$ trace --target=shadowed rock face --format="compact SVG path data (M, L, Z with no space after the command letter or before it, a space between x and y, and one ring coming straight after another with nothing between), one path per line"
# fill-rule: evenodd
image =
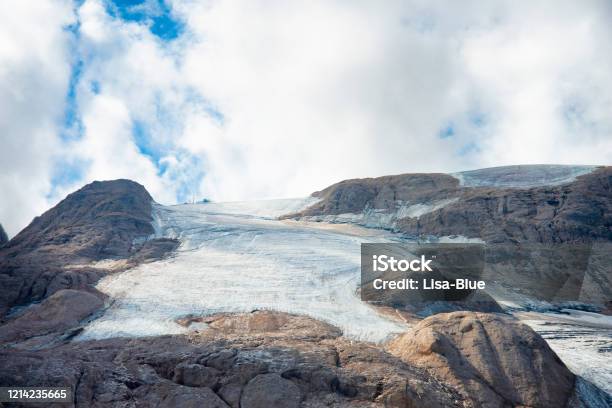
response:
M101 297L85 291L69 289L64 289L56 292L41 302L29 308L20 316L4 325L0 326L0 343L8 342L42 336L54 332L61 332L66 331L76 326L84 319L103 306L103 301Z
M4 230L2 226L2 224L0 224L0 247L1 247L8 242L8 236Z
M94 182L69 195L57 205L32 221L29 225L0 250L0 318L11 306L26 304L43 299L62 289L80 289L92 291L91 284L97 281L108 270L90 266L92 262L104 259L126 259L125 268L132 262L140 262L149 257L160 253L174 248L177 242L169 240L150 241L143 244L144 239L153 233L151 211L152 199L143 186L129 180L113 180L115 181Z
M94 182L69 195L57 205L32 221L26 228L13 238L0 255L9 258L35 252L40 253L51 252L58 261L83 259L92 260L127 257L132 249L132 241L136 238L153 234L151 211L152 198L143 186L129 180L113 180L115 181Z

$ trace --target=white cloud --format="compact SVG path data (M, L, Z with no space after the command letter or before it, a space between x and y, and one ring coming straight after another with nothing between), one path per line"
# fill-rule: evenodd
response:
M48 204L87 181L127 176L144 184L158 201L170 203L180 198L205 196L221 200L304 195L341 179L416 171L448 171L515 163L558 163L609 164L612 160L612 34L612 8L607 1L544 1L525 3L506 1L431 2L257 1L246 2L173 0L172 11L185 21L184 35L169 43L150 33L148 22L129 22L109 16L102 0L87 0L77 11L81 25L75 47L84 64L77 88L78 111L83 123L83 138L63 144L57 138L56 116L61 115L73 55L69 55L70 36L60 28L74 19L70 7L3 12L7 24L0 28L1 88L0 100L4 151L0 186L11 198L0 203L0 217L13 233ZM51 153L88 163L82 179L56 188L48 201ZM133 139L134 123L144 126L149 153ZM141 9L162 12L157 3L149 0ZM20 140L30 140L27 149L20 149ZM450 126L450 137L439 137Z
M74 22L74 16L69 2L39 0L34 4L26 2L0 2L0 193L0 221L11 237L36 216L48 208L46 196L50 189L50 176L53 155L59 151L60 143L56 132L63 115L66 90L70 75L71 60L70 49L70 34L63 28Z

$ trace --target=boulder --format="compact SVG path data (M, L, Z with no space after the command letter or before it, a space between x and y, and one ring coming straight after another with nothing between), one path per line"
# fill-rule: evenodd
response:
M246 386L243 391L240 404L241 408L295 408L299 407L301 399L301 393L298 386L276 374L261 374L250 381Z
M218 383L220 373L216 368L208 367L198 364L190 364L185 362L175 366L173 381L183 385L194 387L204 387L215 388Z
M455 312L435 315L425 319L410 330L388 344L388 351L410 364L425 368L443 381L454 386L478 407L518 406L565 407L574 389L575 377L540 336L527 326L503 315L468 312Z

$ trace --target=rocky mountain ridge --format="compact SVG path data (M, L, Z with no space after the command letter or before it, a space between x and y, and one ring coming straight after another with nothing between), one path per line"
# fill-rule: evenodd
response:
M596 305L599 310L609 311L612 306L612 274L609 266L612 262L612 166L511 166L499 168L477 170L453 175L437 173L431 174L409 174L343 181L312 194L320 201L299 212L282 216L289 219L357 224L391 230L417 242L481 242L487 246L487 265L483 276L491 281L500 280L514 291L539 301L565 303L573 301Z
M525 187L510 187L510 181L497 181L502 187L495 186L493 181L479 183L472 181L469 186L463 185L460 179L452 175L439 173L423 174L407 174L374 178L346 180L311 194L322 200L300 212L287 215L283 218L322 219L321 217L361 213L367 211L386 213L400 212L394 219L395 223L379 226L416 237L432 235L437 237L458 235L480 239L488 243L529 242L547 243L568 242L612 241L612 167L601 166L560 184L558 178L553 185L531 185L527 183Z
M103 275L120 272L139 263L157 259L176 248L177 241L167 239L151 240L151 197L142 186L127 180L92 183L70 196L37 219L0 250L0 296L4 318L0 323L0 386L71 386L75 398L68 406L130 407L322 407L455 407L507 406L604 407L612 404L610 397L572 374L536 332L504 315L466 312L432 315L386 346L345 339L337 328L307 317L267 311L207 316L189 316L181 322L192 329L185 335L74 341L84 322L101 312L108 300L92 286ZM440 197L438 192L459 189L455 178L418 176L423 188L413 193L414 197Z
M69 195L57 205L32 221L29 225L0 249L0 319L11 307L40 301L63 289L77 289L93 292L92 284L111 270L123 269L147 259L153 259L162 255L176 246L176 242L171 240L147 240L153 233L151 210L152 198L143 186L129 180L116 180L103 182L94 182ZM103 260L117 261L112 269L94 263Z

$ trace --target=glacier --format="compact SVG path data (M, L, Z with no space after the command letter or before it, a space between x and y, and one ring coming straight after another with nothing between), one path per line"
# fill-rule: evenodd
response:
M156 236L178 238L181 244L174 256L168 259L141 265L125 272L106 276L96 287L111 298L112 302L102 316L89 324L81 335L80 339L96 339L121 336L146 336L181 333L190 330L176 323L176 319L188 315L206 315L222 312L242 312L260 309L268 309L308 315L339 327L349 338L378 342L406 330L407 326L403 321L379 314L375 309L360 300L357 291L360 275L360 243L365 242L390 242L396 239L391 233L354 227L316 228L315 224L278 221L275 217L311 204L313 199L295 199L219 204L192 204L154 207Z
M348 220L344 223L327 223L320 220L277 220L280 215L296 212L316 202L317 198L304 198L226 203L187 204L171 206L153 205L155 237L178 238L182 244L170 258L141 265L126 271L109 275L98 283L97 288L109 296L110 302L102 315L87 324L77 340L180 334L203 327L200 323L185 327L177 323L177 319L193 315L209 315L222 312L247 312L259 309L267 309L307 315L337 326L347 338L373 342L382 342L407 329L410 325L398 316L382 313L360 300L357 292L360 276L360 244L367 242L394 242L407 240L387 230L366 228ZM543 336L571 370L612 394L612 321L597 314L569 311L564 315L540 312L522 313L521 307L507 309ZM439 242L483 242L478 239L456 236L438 237ZM410 210L419 213L430 208L416 207ZM497 301L509 300L490 292Z

